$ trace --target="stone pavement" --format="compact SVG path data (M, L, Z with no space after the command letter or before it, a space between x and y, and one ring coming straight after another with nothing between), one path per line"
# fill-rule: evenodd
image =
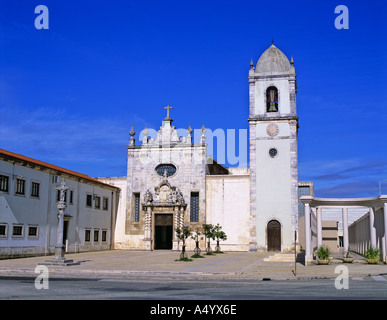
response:
M50 277L87 278L109 278L142 279L169 278L186 280L205 279L244 280L285 280L335 278L341 273L335 273L335 268L340 265L348 267L349 277L364 277L382 275L387 275L387 265L380 263L376 265L368 265L361 258L350 264L344 264L337 258L333 259L331 265L320 265L304 266L302 262L297 262L295 276L294 272L295 268L294 262L267 262L263 260L274 253L267 252L260 253L244 252L227 252L210 256L204 255L204 258L196 258L188 262L176 261L179 257L179 252L165 251L143 251L111 250L105 251L70 254L66 254L65 258L72 259L80 264L66 267L48 266ZM52 256L0 260L0 276L31 276L36 277L35 269L38 264L52 258ZM194 253L188 252L189 257Z

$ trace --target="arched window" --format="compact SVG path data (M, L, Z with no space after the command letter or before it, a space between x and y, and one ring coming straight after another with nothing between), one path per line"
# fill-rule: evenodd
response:
M278 91L276 87L272 86L271 86L267 88L266 93L266 103L267 107L266 111L269 112L278 112Z

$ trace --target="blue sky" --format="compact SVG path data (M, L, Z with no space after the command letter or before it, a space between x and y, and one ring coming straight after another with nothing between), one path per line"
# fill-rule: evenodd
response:
M111 1L0 1L0 148L15 152L93 176L124 176L126 172L126 151L131 123L138 135L145 126L158 129L165 114L164 106L172 105L171 115L177 128L187 128L190 121L192 128L200 129L202 122L210 129L248 129L248 74L250 59L255 63L272 42L289 57L294 57L298 85L297 104L299 119L299 180L314 181L317 197L351 197L374 196L378 194L379 181L387 179L387 98L385 74L387 70L386 26L387 4L383 1L339 1L335 0L297 1ZM41 3L49 8L49 30L36 30L34 8ZM337 30L334 25L336 5L345 4L349 10L349 30ZM387 193L386 183L382 192Z

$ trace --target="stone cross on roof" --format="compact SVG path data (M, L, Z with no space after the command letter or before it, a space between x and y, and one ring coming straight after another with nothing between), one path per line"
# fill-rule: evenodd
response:
M164 107L164 109L167 109L167 117L163 120L171 120L170 116L169 115L170 109L174 108L168 105L167 107Z

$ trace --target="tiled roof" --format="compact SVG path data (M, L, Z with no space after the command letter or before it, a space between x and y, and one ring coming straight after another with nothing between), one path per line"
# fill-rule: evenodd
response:
M51 164L35 159L22 155L15 153L2 149L0 149L0 155L2 155L6 157L7 158L11 158L31 163L32 164L38 165L42 167L58 171L59 172L74 176L80 178L110 187L117 188L117 187L104 183L96 179L84 174L80 173L64 168Z

